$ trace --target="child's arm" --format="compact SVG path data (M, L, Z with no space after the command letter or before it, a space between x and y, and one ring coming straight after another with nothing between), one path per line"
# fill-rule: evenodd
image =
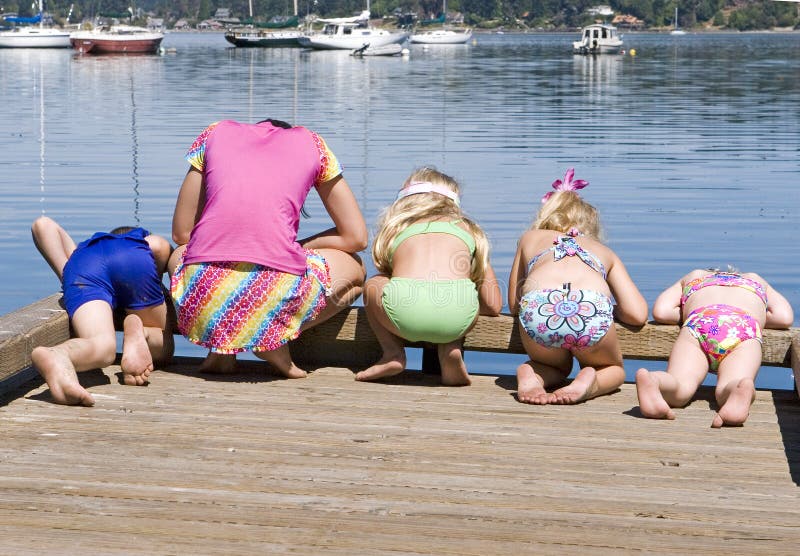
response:
M793 310L787 299L768 284L766 290L768 302L765 327L775 329L786 329L792 326L794 319Z
M204 205L203 184L203 173L191 166L184 179L177 199L172 222L172 238L178 246L188 244L191 232L199 218Z
M634 283L620 259L612 251L613 261L607 276L607 282L617 303L614 309L614 316L620 321L629 325L642 326L647 322L648 314L648 304Z
M521 290L526 277L526 269L522 257L522 237L518 243L516 253L512 265L509 278L508 291L508 300L509 310L512 315L516 315L519 309L519 301L521 297Z
M173 249L171 244L164 238L160 236L151 234L145 237L145 240L149 245L153 253L158 273L161 274L166 270L166 266Z
M680 280L663 291L657 298L653 306L653 317L656 322L664 324L680 324L680 302L683 286L683 280Z
M483 279L478 288L479 306L479 315L497 316L500 312L502 308L502 297L499 285L494 271L490 264L487 264L485 270Z
M335 227L298 241L303 246L310 249L329 248L336 249L349 253L355 253L366 248L368 241L368 234L366 224L357 202L348 184L341 175L318 186L317 190L324 205L333 222Z

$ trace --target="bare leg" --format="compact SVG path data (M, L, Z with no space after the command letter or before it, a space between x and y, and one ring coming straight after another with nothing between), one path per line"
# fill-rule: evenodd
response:
M76 248L76 244L62 227L49 217L41 216L34 221L31 229L33 241L39 251L59 278L60 281L63 276L63 268L72 253Z
M663 397L659 388L659 382L644 368L640 368L636 374L636 379L637 395L639 402L640 410L643 416L656 419L675 419L675 414Z
M762 354L761 344L754 340L747 340L739 345L722 361L718 370L719 374L715 394L719 409L712 421L712 427L717 428L724 426L742 426L749 415L749 409L755 397L755 391L754 380L760 366Z
M378 275L369 279L364 288L364 300L368 321L382 348L383 354L379 361L367 369L356 374L356 380L363 381L375 380L399 374L404 371L406 363L406 357L404 349L404 343L398 331L387 315L383 307L382 300L383 289L390 279L384 275Z
M467 386L471 384L461 350L462 338L450 343L437 345L438 354L441 370L442 384L449 386Z
M153 359L149 349L143 324L139 316L130 313L125 319L123 325L123 352L121 363L124 383L128 385L146 385L153 368Z
M301 331L305 330L323 322L354 303L362 293L366 272L361 259L357 256L335 249L324 248L315 250L328 262L331 282L330 293L327 299L326 306L315 319L304 324Z
M295 365L291 358L290 350L287 344L285 344L278 349L271 351L259 351L254 353L257 357L268 362L274 368L284 376L291 379L302 378L307 376L306 372Z
M235 354L224 354L209 352L207 356L198 369L201 373L218 374L229 374L235 372L236 362L236 358Z
M34 365L47 382L56 403L71 405L83 405L90 406L94 404L93 397L79 384L77 372L104 367L112 364L116 356L116 340L111 307L103 301L90 301L81 306L73 315L72 324L78 337L66 341L54 347L37 347L31 354Z
M517 398L520 402L538 405L544 405L549 403L550 395L546 392L546 387L563 382L564 378L568 373L563 372L556 368L551 366L529 360L518 367L516 372L517 376Z

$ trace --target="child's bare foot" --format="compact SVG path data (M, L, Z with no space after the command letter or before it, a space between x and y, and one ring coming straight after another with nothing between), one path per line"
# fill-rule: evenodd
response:
M544 387L543 381L536 374L529 361L519 366L516 371L518 384L517 393L517 398L520 402L538 405L544 405L548 403L549 396Z
M467 386L472 384L465 364L459 342L459 344L440 344L437 348L441 370L442 384L448 386Z
M401 351L396 354L384 355L380 360L370 367L360 372L355 375L355 380L360 381L370 381L397 375L401 373L405 370L406 361L405 352Z
M661 393L657 382L646 369L640 368L636 374L636 379L637 395L642 415L648 418L675 420L675 414L663 397Z
M719 410L712 421L712 428L719 428L723 426L741 426L746 420L749 415L749 409L752 403L755 392L754 381L746 378L739 381L739 382L724 404Z
M123 372L123 382L128 385L146 385L153 368L153 360L145 337L145 333L141 318L132 314L126 317L123 324L123 341L122 356L120 365Z
M254 352L254 355L266 361L276 370L285 377L291 379L305 378L307 373L295 365L291 358L290 350L286 344L273 351L262 351Z
M31 354L32 362L49 386L54 401L59 404L93 406L95 400L80 384L74 367L67 354L58 348L40 347L34 349Z
M570 384L555 391L549 397L549 403L558 404L576 404L590 398L590 394L593 386L596 386L596 370L591 367L585 367L577 374L575 378Z
M229 374L235 372L236 358L235 354L225 354L210 352L200 366L198 370L202 373L217 374Z

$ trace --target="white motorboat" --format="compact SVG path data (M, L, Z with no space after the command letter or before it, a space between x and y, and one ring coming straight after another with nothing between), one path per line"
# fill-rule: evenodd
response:
M411 34L410 42L417 44L466 44L472 37L472 29L438 29L425 31Z
M5 31L0 31L0 48L70 48L70 33L65 30L44 26L43 0L39 0L39 13L32 18L6 18L6 22L17 23L28 23L29 25L18 27Z
M617 33L616 27L608 24L594 24L583 28L581 32L581 39L572 43L574 53L583 54L594 54L619 53L623 43L622 39Z

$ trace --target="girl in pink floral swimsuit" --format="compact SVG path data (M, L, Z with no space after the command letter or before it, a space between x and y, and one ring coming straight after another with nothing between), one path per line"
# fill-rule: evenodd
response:
M638 327L646 322L648 314L647 304L616 254L600 242L600 227L596 209L575 192L588 184L583 180L572 180L574 174L571 168L563 179L552 183L556 191L545 196L536 221L519 241L509 281L509 307L518 316L523 344L530 359L517 368L519 402L536 404L572 404L615 391L624 381L623 361L614 325L614 318ZM574 356L583 367L572 382L548 394L547 389L563 383L572 370Z
M672 407L681 407L689 402L709 371L718 373L715 395L719 409L712 422L713 427L744 424L755 394L754 381L762 360L761 340L763 328L788 328L793 323L793 312L789 302L758 275L705 269L692 271L659 295L653 307L653 320L667 324L683 324L670 355L666 372L638 369L636 380L641 412L645 417L675 419Z

